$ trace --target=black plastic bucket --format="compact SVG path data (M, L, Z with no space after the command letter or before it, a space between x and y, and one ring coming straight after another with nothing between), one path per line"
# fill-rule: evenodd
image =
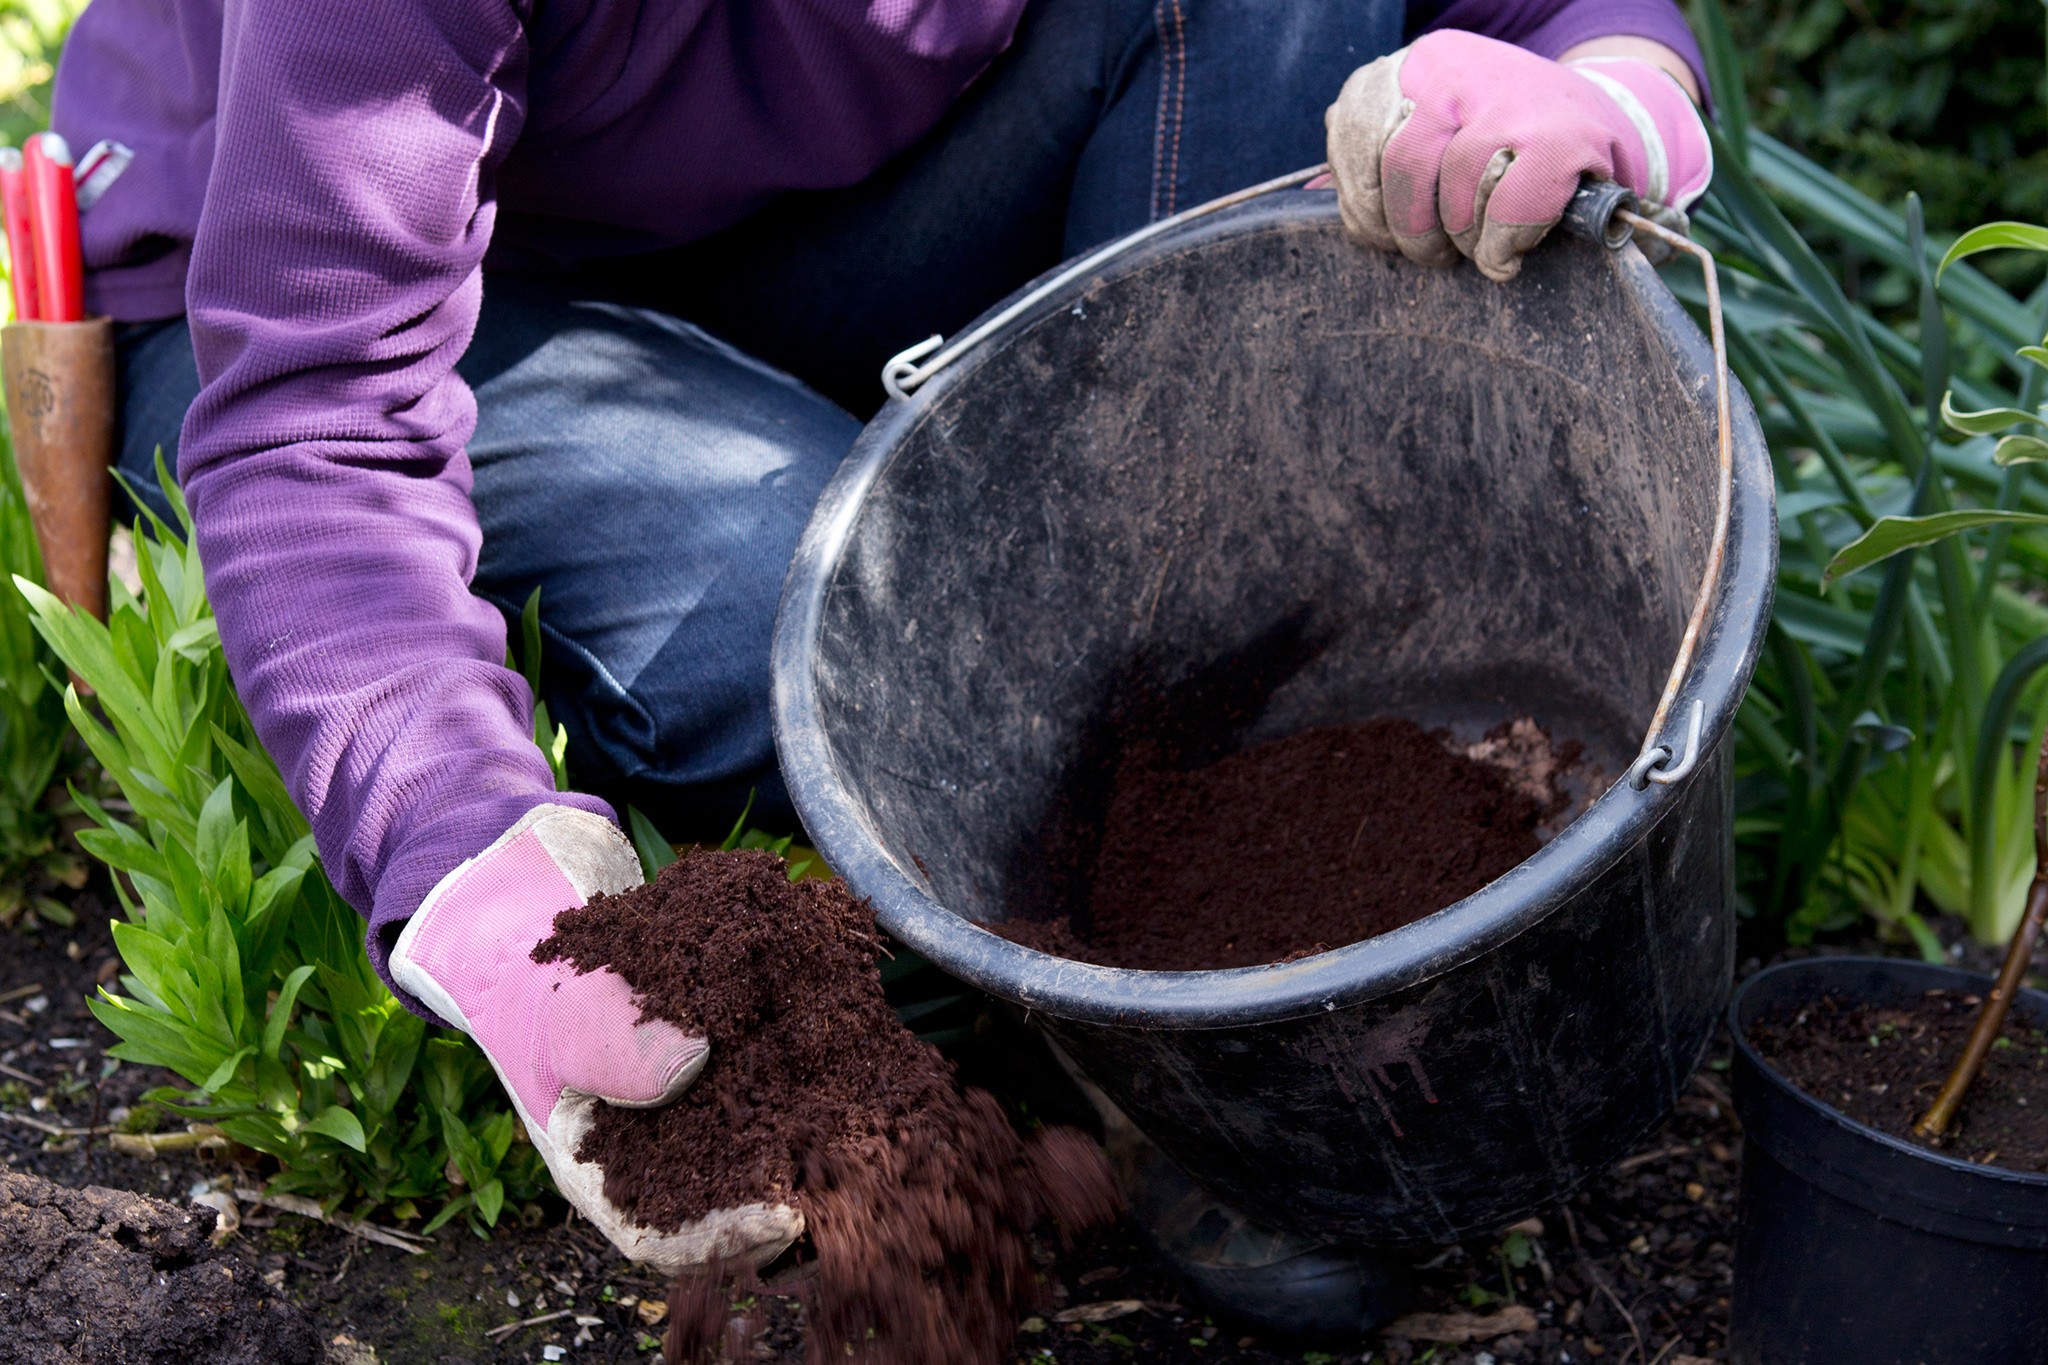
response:
M1875 1131L1795 1088L1757 1055L1746 1040L1747 1028L1761 1016L1797 1009L1829 993L1862 1003L1903 1003L1932 988L1983 993L1993 984L1986 975L1910 961L1842 957L1780 964L1747 981L1729 1008L1730 1030L1736 1041L1734 1098L1745 1134L1730 1351L1736 1365L1967 1365L2048 1360L2048 1176L1974 1165ZM2024 990L2014 1003L2015 1014L2048 1028L2048 995Z
M895 935L958 977L1024 1008L1125 1113L1197 1179L1270 1225L1383 1245L1451 1239L1507 1223L1606 1167L1675 1102L1727 999L1733 941L1729 767L1721 742L1747 683L1768 617L1776 549L1770 468L1752 410L1735 395L1733 502L1725 565L1674 715L1704 714L1699 765L1674 786L1617 784L1524 864L1458 904L1383 937L1282 965L1208 972L1137 972L1066 962L987 933L980 923L1068 912L1085 888L1110 774L1131 741L1198 762L1311 726L1390 713L1474 728L1522 713L1584 742L1612 781L1635 757L1703 578L1719 490L1709 346L1640 255L1566 240L1540 250L1513 285L1361 251L1343 239L1330 193L1280 193L1160 231L1101 263L1029 289L966 335L980 339L873 420L822 499L788 578L774 647L775 716L782 767L810 836Z

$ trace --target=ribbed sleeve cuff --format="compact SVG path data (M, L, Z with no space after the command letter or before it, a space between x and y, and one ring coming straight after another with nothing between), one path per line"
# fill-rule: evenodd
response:
M1514 39L1519 47L1554 60L1577 45L1603 37L1625 36L1649 39L1670 48L1684 60L1695 76L1707 111L1711 113L1710 90L1701 49L1679 10L1668 0L1570 0L1527 35Z

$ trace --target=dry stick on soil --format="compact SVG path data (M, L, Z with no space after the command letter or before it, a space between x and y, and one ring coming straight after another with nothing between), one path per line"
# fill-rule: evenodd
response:
M483 1335L488 1339L496 1339L507 1336L523 1328L539 1325L569 1317L575 1312L573 1308L552 1311L509 1323L487 1330Z
M266 1206L329 1224L355 1236L416 1255L425 1253L427 1238L328 1213L317 1202L307 1197L285 1194L268 1194L252 1188L238 1188L233 1191L235 1197L246 1203Z
M1626 1174L1642 1166L1655 1163L1673 1156L1690 1154L1694 1149L1685 1145L1675 1145L1628 1157L1616 1163L1613 1169L1616 1174Z
M2048 736L2044 738L2038 763L2035 797L2035 835L2037 870L2029 891L2025 913L2015 933L1994 986L1984 1000L1965 1049L1932 1105L1914 1127L1915 1136L1932 1141L1946 1133L1967 1093L1981 1071L1989 1051L2000 1034L2012 1002L2028 970L2044 919L2048 917Z
M112 1149L124 1155L145 1159L153 1159L166 1152L189 1151L225 1151L232 1141L219 1129L211 1125L192 1123L185 1132L144 1134L113 1133L108 1142Z
M54 1137L87 1137L97 1133L111 1132L111 1124L88 1128L55 1125L10 1111L0 1111L0 1116L22 1124Z
M1622 1315L1633 1339L1633 1350L1636 1357L1641 1360L1646 1354L1642 1335L1632 1312L1588 1260L1582 1258L1583 1268L1596 1287Z

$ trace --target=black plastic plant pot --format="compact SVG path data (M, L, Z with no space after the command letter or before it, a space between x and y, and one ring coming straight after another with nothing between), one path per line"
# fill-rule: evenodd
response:
M1344 239L1331 194L1289 191L1160 230L1096 266L1062 272L989 315L954 353L873 420L825 493L787 580L774 649L775 720L782 767L809 835L893 934L952 974L1025 1010L1100 1089L1194 1178L1270 1226L1387 1247L1494 1231L1597 1174L1671 1107L1721 1017L1733 954L1729 767L1723 743L1768 621L1776 551L1771 472L1753 411L1735 394L1733 501L1724 567L1666 733L1702 716L1698 766L1672 785L1618 781L1639 750L1703 579L1719 493L1712 364L1706 340L1636 250L1548 244L1510 285L1361 250ZM1132 747L1190 766L1310 727L1390 713L1467 733L1522 714L1583 743L1610 788L1526 862L1459 903L1386 935L1281 965L1153 973L1083 964L1023 948L983 926L1081 909L1113 773ZM1290 913L1280 887L1265 912Z
M1745 1136L1730 1343L1735 1365L1990 1365L2048 1360L2048 1177L1965 1162L1871 1129L1799 1090L1762 1059L1748 1041L1748 1029L1761 1018L1791 1014L1826 995L1875 1005L1910 1003L1932 988L1981 994L1992 985L1986 975L1912 961L1837 957L1780 964L1745 982L1729 1009L1730 1030L1735 1040L1734 1098ZM2048 1028L2048 995L2025 990L2013 1005L2015 1016Z

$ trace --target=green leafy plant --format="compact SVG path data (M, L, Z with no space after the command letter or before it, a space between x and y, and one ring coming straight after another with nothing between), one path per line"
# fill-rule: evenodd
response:
M790 856L795 841L792 835L775 836L746 824L754 806L752 794L719 848L722 852L740 849L761 849L786 860L788 880L799 881L816 865L815 854L800 849L795 859ZM661 834L654 822L635 806L627 807L627 830L648 881L654 881L661 871L678 859L677 846Z
M1979 938L2003 938L2017 921L2031 870L2024 754L2040 731L2041 691L2025 656L2048 628L2041 590L2048 552L2032 518L2048 512L2048 494L1986 424L2039 404L2043 371L2018 353L2040 339L2043 297L2021 302L1966 264L1940 270L1940 249L1927 239L1917 197L1895 214L1754 126L1742 95L1737 49L1718 6L1706 0L1698 11L1720 111L1714 190L1695 212L1696 229L1722 259L1732 364L1757 403L1771 447L1780 496L1781 569L1773 627L1751 692L1738 718L1738 834L1745 905L1801 939L1867 911L1932 955L1940 948L1918 910L1925 903L1965 915ZM1904 320L1882 318L1853 297L1814 243L1897 272L1912 284ZM1698 303L1699 283L1672 271L1673 285ZM1849 572L1883 560L1880 572Z
M67 608L26 578L15 579L42 636L91 692L65 691L64 710L120 795L119 803L74 793L94 824L79 840L112 870L125 916L112 929L126 971L91 1007L121 1041L111 1051L123 1060L169 1068L192 1088L153 1091L150 1100L277 1160L271 1189L307 1195L359 1217L381 1208L406 1219L435 1204L427 1231L461 1215L481 1230L546 1187L544 1166L522 1136L485 1058L460 1034L431 1029L401 1006L369 966L359 917L339 898L320 867L312 836L233 692L180 493L158 462L177 525L149 517L135 536L143 593L137 598L116 584L108 623Z

